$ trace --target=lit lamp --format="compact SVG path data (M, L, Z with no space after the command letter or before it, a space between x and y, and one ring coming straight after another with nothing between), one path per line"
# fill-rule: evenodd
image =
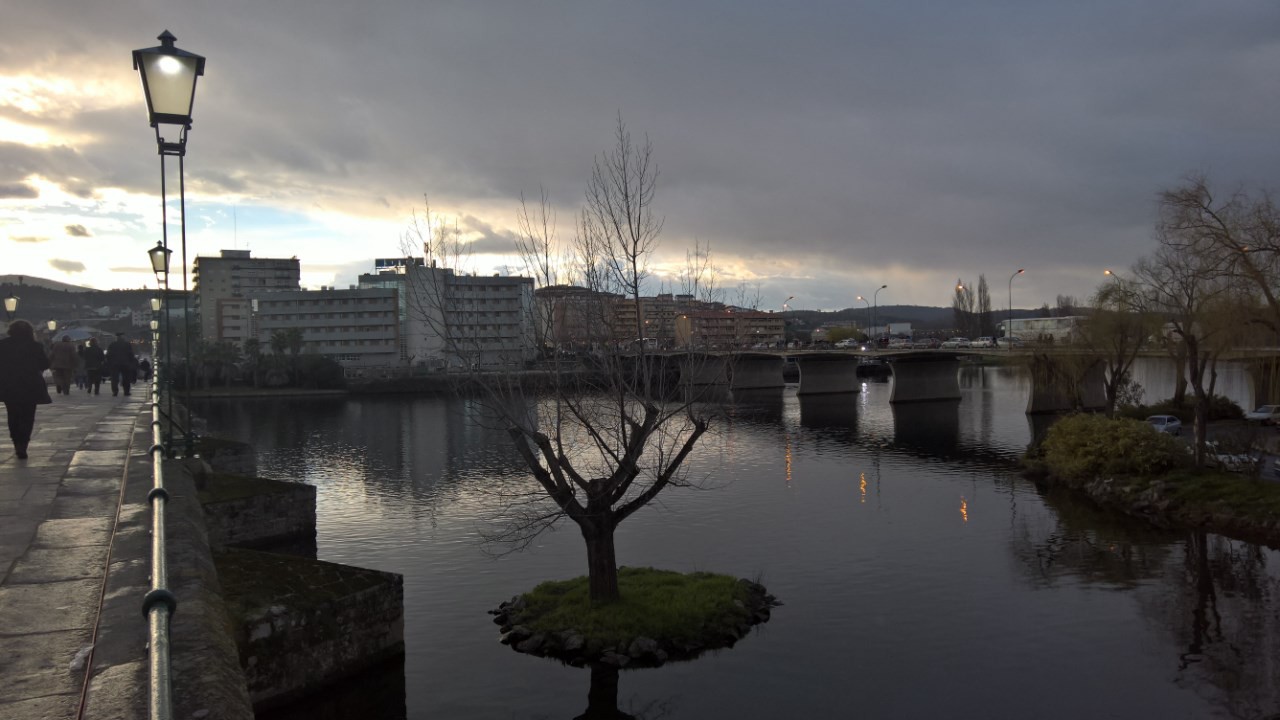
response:
M163 155L185 155L186 135L191 125L196 79L204 73L205 58L174 46L175 37L166 29L158 38L162 42L160 46L133 51L133 66L140 74L148 109L149 122L155 130L159 152ZM175 139L165 140L163 126L172 126L177 135Z
M158 313L162 308L163 303L161 297L155 297L150 300L150 306L153 313Z
M192 110L197 79L204 74L205 58L174 46L175 36L166 30L158 36L161 46L133 51L133 67L139 71L147 106L149 123L154 128L161 161L162 228L163 239L151 253L153 269L159 274L162 267L165 274L166 306L168 287L168 232L165 163L166 156L177 156L179 168L178 172L182 242L183 305L184 341L187 355L184 370L186 377L185 388L189 394L191 383L190 371L191 365L189 295L187 288L184 161L187 138L192 122ZM193 438L191 434L190 402L187 398L187 425L184 437L188 457L193 453ZM166 340L166 367L169 363L172 330L170 322ZM157 259L158 251L164 255Z
M154 319L150 321L150 329L154 332L158 332L160 323L159 320L154 320Z
M4 306L8 321L12 321L13 316L16 312L19 302L19 298L11 293L4 299Z
M148 252L153 271L160 279L162 275L167 288L167 278L169 271L170 257L173 252L158 241L157 245ZM152 306L153 310L158 311L161 303L160 299L152 299Z
M52 319L47 322L47 328L50 333L56 332L57 327L57 321Z

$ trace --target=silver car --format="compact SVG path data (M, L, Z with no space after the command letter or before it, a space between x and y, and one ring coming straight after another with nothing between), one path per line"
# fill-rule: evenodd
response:
M1169 415L1155 415L1147 417L1146 422L1149 424L1158 432L1174 435L1180 435L1182 427L1180 419L1175 416Z

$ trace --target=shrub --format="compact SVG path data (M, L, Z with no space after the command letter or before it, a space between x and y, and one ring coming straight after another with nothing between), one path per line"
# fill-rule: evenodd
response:
M1182 404L1175 404L1170 398L1151 405L1127 405L1120 408L1118 413L1124 417L1141 420L1151 415L1164 414L1177 416L1185 425L1191 425L1194 421L1194 400L1190 399ZM1208 421L1212 422L1222 420L1236 420L1243 418L1243 411L1236 403L1222 396L1215 395L1210 398Z
M1040 448L1040 457L1049 473L1065 479L1086 480L1101 476L1149 476L1159 474L1188 463L1189 457L1184 447L1172 437L1155 431L1145 422L1124 418L1109 418L1099 415L1076 414L1065 418L1050 428Z

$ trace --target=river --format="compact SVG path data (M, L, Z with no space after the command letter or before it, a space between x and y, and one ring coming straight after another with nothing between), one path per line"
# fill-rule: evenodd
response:
M518 553L486 540L503 508L501 489L526 481L521 462L504 433L477 421L482 409L471 401L431 397L210 401L196 406L213 432L255 444L262 476L305 481L318 486L318 557L404 574L406 653L403 660L359 681L364 693L335 693L320 704L336 716L436 718L573 718L583 715L594 679L596 714L602 700L635 717L698 718L860 717L871 718L1257 718L1280 712L1280 683L1273 663L1280 643L1280 558L1271 550L1212 535L1163 531L1095 508L1071 493L1040 489L1017 474L1016 460L1040 427L1024 414L1028 380L1015 368L964 366L961 402L890 406L888 383L869 383L855 396L797 397L794 388L734 400L691 459L691 469L714 490L672 489L620 526L617 543L620 564L720 572L761 580L783 603L771 620L730 650L657 669L624 671L615 679L516 653L501 645L487 610L542 581L585 573L582 537L567 523ZM1157 368L1140 371L1149 402L1169 395ZM1219 383L1245 401L1249 386L1238 371Z

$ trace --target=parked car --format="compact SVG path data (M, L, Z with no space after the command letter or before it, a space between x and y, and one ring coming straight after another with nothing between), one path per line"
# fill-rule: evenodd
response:
M983 336L971 342L971 347L976 348L992 348L996 346L993 338L988 336Z
M954 337L940 343L942 348L971 348L971 341L966 338Z
M1023 343L1020 337L1016 336L999 337L996 341L997 346L1006 347L1020 347Z
M1249 422L1257 422L1266 425L1280 424L1280 405L1263 405L1252 411L1244 414L1244 419Z
M907 349L912 347L912 341L905 338L894 338L888 342L888 348L893 349Z
M1158 432L1174 435L1180 435L1182 427L1182 423L1178 417L1170 415L1155 415L1147 417L1146 422L1149 424Z
M935 338L921 338L913 341L912 346L915 349L936 349L940 347L941 341Z
M847 349L860 347L860 342L853 338L846 338L835 343L835 347Z

